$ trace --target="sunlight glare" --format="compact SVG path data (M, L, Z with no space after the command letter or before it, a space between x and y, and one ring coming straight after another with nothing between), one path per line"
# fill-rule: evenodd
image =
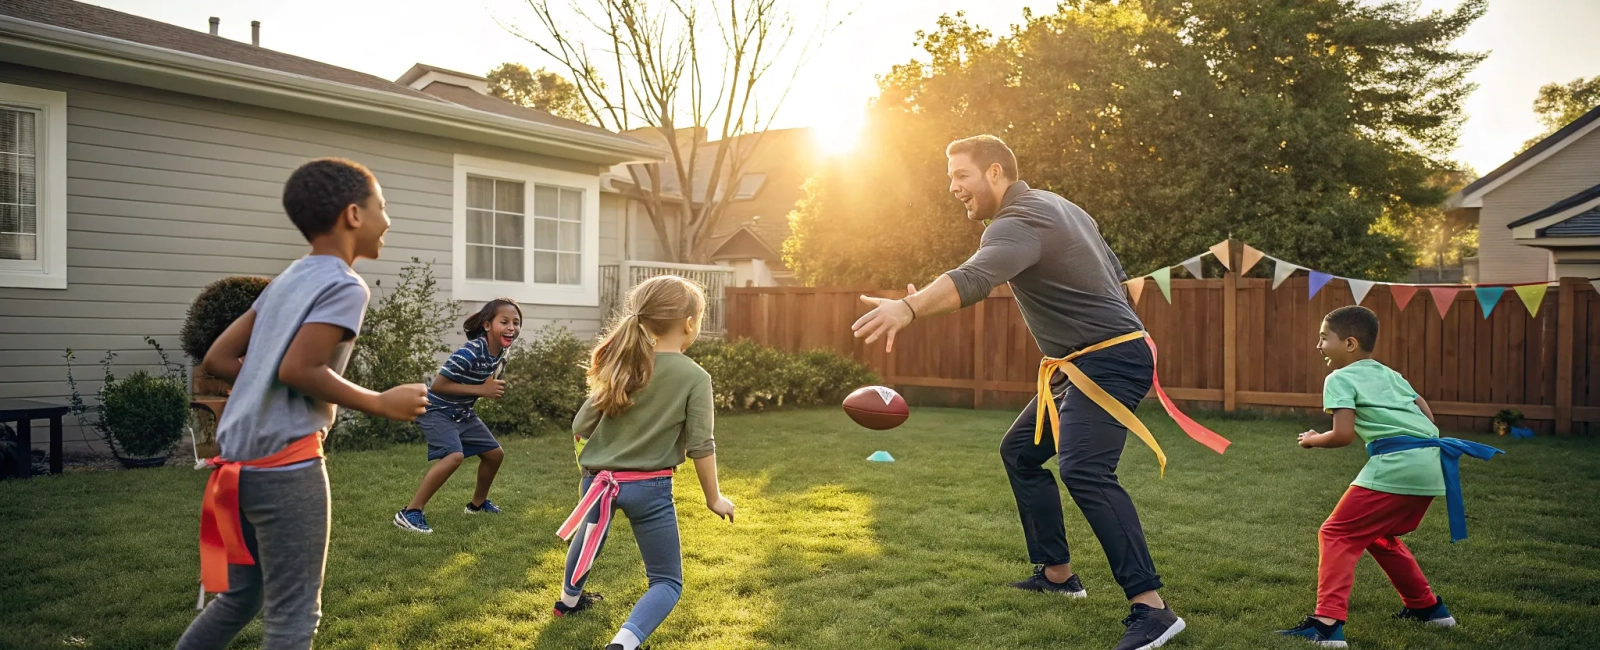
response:
M820 150L826 155L837 155L850 152L857 146L859 134L863 123L862 111L855 111L842 111L830 116L820 116L814 127L813 135Z

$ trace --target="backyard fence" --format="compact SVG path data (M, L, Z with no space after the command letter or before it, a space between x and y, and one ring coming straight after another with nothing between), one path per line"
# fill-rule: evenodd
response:
M1429 402L1445 429L1486 430L1500 409L1518 409L1536 431L1561 433L1600 432L1600 297L1585 279L1568 278L1551 288L1535 315L1510 296L1485 319L1471 291L1460 292L1442 320L1429 292L1419 292L1402 311L1384 285L1373 288L1362 303L1376 312L1382 325L1375 358L1402 373ZM727 288L727 335L787 350L830 348L866 363L891 386L913 389L914 401L1014 407L1026 402L1034 391L1040 354L1006 286L975 306L953 314L917 321L898 335L893 354L885 354L882 341L867 347L854 338L849 325L868 309L857 296L902 297L903 293L859 288ZM1332 309L1354 303L1347 284L1335 280L1310 299L1307 277L1290 278L1275 290L1268 279L1239 278L1231 273L1222 279L1172 280L1170 305L1155 286L1147 286L1136 309L1160 351L1157 369L1162 385L1175 400L1210 403L1229 412L1241 406L1319 409L1326 368L1314 348L1321 318Z

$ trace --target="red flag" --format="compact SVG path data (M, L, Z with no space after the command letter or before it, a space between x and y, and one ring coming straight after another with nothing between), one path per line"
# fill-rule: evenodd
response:
M1416 294L1418 287L1411 285L1401 285L1395 284L1389 286L1390 292L1394 299L1400 311L1404 311L1412 297Z
M1462 289L1459 287L1430 287L1429 291L1433 297L1437 309L1442 319L1446 316L1457 294Z

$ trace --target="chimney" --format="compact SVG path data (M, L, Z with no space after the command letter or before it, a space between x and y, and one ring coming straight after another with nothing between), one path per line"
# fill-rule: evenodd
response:
M259 20L251 21L252 37L252 46L260 46L260 28L261 24Z
M214 16L209 18L210 34L214 36L218 35L219 30L220 18Z

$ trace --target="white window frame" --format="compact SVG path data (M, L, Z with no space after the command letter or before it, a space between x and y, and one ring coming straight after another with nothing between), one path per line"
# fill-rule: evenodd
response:
M598 174L590 175L458 154L454 158L452 218L452 293L455 300L482 302L505 296L526 304L599 307L599 260L600 180ZM525 198L524 283L467 279L466 232L467 178L468 174L524 183ZM583 223L581 247L580 282L575 285L534 283L534 256L533 191L535 185L556 186L583 191Z
M64 92L0 83L0 106L12 106L39 111L39 123L36 127L36 175L37 261L0 260L0 288L66 289L68 285L67 248L67 177L66 168L67 114L67 96Z

